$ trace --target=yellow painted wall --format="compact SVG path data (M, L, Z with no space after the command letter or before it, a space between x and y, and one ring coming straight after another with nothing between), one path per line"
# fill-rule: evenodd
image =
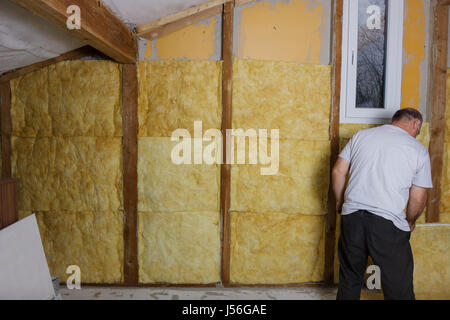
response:
M155 59L209 59L212 55L216 54L216 42L222 40L217 38L215 27L216 28L217 17L213 17L200 23L190 25L172 33L166 35L153 41L147 41L146 47L145 60L152 58Z
M321 27L323 23L328 23L328 21L322 21L324 6L317 1L313 1L291 0L292 1L265 1L259 2L251 6L243 8L237 27L238 32L237 39L237 57L245 59L249 58L253 59L268 60L297 61L303 63L320 63L321 41Z
M404 53L402 85L402 97L401 108L412 107L418 109L421 102L425 104L425 97L420 97L420 89L421 85L425 85L426 79L425 74L421 73L421 64L426 56L426 14L425 7L429 1L417 0L405 0L404 28L403 47Z

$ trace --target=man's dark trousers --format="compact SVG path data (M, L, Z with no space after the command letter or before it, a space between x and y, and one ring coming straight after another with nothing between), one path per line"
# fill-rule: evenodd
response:
M340 264L339 285L337 300L359 300L369 254L374 262L380 267L382 288L385 300L411 300L415 299L413 287L413 272L414 266L411 248L409 241L411 232L400 231L391 221L363 210L346 215L342 215L341 234L339 241L339 258Z

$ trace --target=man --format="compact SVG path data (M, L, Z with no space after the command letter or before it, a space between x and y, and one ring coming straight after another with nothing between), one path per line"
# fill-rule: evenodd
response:
M359 299L369 254L381 272L381 282L385 299L415 299L413 287L413 258L409 240L417 219L423 211L426 202L427 188L432 188L430 161L427 149L415 139L420 132L423 117L417 110L409 108L397 111L393 117L392 124L360 131L353 136L341 153L332 171L332 183L337 212L342 214L342 229L339 241L339 259L340 263L339 284L337 299ZM349 172L348 186L345 190L346 176Z

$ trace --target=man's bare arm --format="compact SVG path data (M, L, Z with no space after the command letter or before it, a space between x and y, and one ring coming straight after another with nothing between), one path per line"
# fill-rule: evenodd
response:
M349 162L339 157L334 166L332 170L332 187L333 191L336 201L336 209L338 213L341 213L344 199L344 195L346 179L346 176L349 171L350 166Z
M409 199L406 212L406 218L409 224L411 231L413 231L415 227L415 223L422 213L426 205L427 195L427 189L413 185L411 186L409 193Z

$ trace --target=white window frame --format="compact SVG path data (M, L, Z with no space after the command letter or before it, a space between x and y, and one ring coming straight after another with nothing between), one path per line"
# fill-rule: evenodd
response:
M400 0L388 1L387 41L386 54L385 105L383 109L379 108L356 108L356 80L357 70L358 18L358 0L344 0L343 25L342 54L341 86L340 107L340 123L363 123L376 124L388 122L396 111L400 109L401 97L402 73L403 39L404 0Z

